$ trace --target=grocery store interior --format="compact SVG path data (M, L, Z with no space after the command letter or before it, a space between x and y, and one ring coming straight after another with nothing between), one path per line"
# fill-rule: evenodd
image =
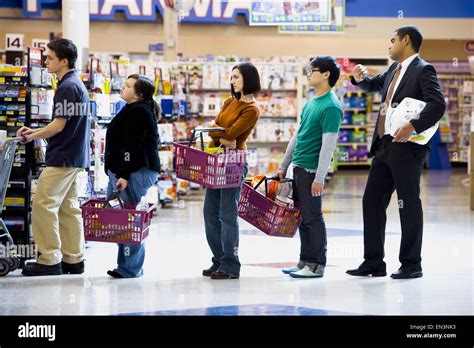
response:
M72 39L78 50L77 70L89 94L92 109L90 146L91 166L78 175L79 203L105 198L108 180L104 167L105 138L108 124L125 104L118 93L130 74L144 74L155 83L154 98L162 108L158 128L161 144L159 152L161 170L156 183L147 192L147 202L155 205L148 236L144 241L146 256L141 278L114 279L106 273L116 265L117 243L86 239L85 273L34 277L21 275L35 242L31 227L32 207L39 175L45 167L45 141L18 145L9 180L1 185L6 187L6 197L0 201L1 216L16 245L28 247L17 250L22 262L0 278L0 315L454 315L473 315L473 298L474 166L474 8L469 0L439 1L443 5L432 6L430 0L315 0L311 1L137 0L5 0L0 3L0 144L15 136L20 127L42 128L52 121L53 99L59 81L44 67L45 49L50 41L60 38ZM201 275L211 264L212 255L206 238L203 211L205 187L176 176L175 142L188 140L196 127L205 126L217 116L224 100L229 97L232 66L249 60L259 71L262 89L255 96L261 115L247 142L248 182L256 183L258 177L276 175L289 142L297 130L304 104L316 96L303 68L317 55L335 56L342 71L333 90L344 108L337 144L325 183L322 206L327 232L327 262L324 278L294 279L281 271L298 263L300 247L299 230L285 236L274 236L239 218L241 278L218 280ZM387 53L394 30L406 25L415 25L423 35L420 57L434 66L447 105L427 156L420 181L423 216L422 277L417 279L392 279L389 274L398 270L401 230L397 192L393 193L387 212L385 247L386 277L352 277L345 272L362 264L364 251L362 200L372 160L369 150L382 101L382 93L366 93L350 82L356 64L367 66L370 77L386 71L393 62Z

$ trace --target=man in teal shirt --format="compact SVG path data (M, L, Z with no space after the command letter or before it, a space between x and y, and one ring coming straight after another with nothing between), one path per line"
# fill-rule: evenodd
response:
M318 56L312 60L307 70L308 82L311 87L315 88L316 96L306 103L302 112L299 130L289 143L286 153L277 174L281 178L285 177L289 165L293 161L294 169L294 182L293 197L295 201L299 201L303 219L299 229L301 243L300 260L296 266L282 271L295 278L318 278L323 277L326 263L326 251L327 243L326 230L322 212L322 195L324 188L324 183L334 150L337 144L338 135L343 113L339 100L332 90L338 79L340 74L339 66L334 58L329 56Z

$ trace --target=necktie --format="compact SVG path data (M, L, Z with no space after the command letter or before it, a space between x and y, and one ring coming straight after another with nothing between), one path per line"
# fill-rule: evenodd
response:
M379 138L380 138L381 140L385 133L385 123L386 115L388 111L389 103L391 102L396 84L401 72L401 64L399 64L393 77L390 84L389 89L383 104L383 107L380 113L379 117L377 130Z

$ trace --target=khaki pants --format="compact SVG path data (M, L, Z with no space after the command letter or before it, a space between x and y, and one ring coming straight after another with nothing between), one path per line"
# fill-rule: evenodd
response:
M78 190L76 182L77 175L82 170L78 168L56 167L46 167L40 175L32 206L32 230L37 248L40 253L37 263L47 265L54 265L63 261L72 264L81 262L84 258L84 248L83 223L78 201Z

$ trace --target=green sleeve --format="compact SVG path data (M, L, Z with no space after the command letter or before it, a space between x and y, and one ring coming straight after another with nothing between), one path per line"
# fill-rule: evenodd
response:
M321 118L322 132L325 133L337 133L339 130L341 124L343 112L340 109L335 107L332 107L325 110Z

